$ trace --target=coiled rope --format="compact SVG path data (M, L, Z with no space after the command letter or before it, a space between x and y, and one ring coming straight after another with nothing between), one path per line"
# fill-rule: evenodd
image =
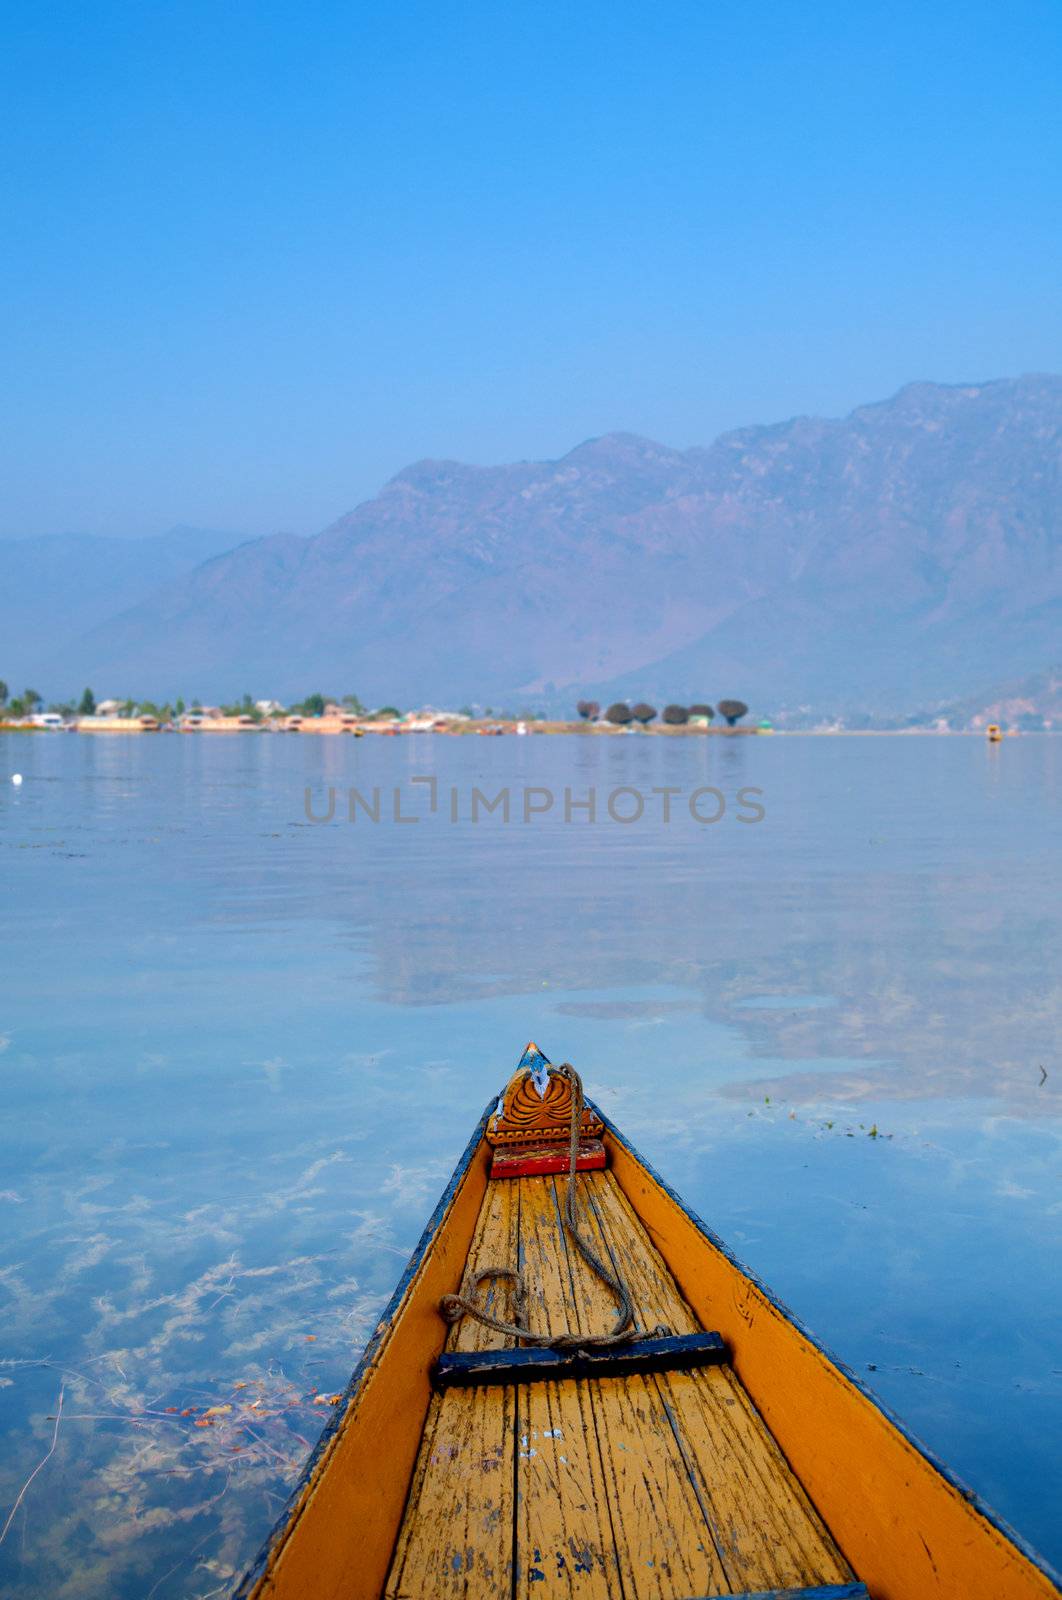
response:
M624 1343L639 1337L631 1294L621 1277L601 1259L579 1228L575 1203L579 1138L585 1098L581 1077L569 1062L552 1069L571 1083L572 1101L567 1182L562 1217L565 1232L589 1266L610 1289L618 1301L616 1324L610 1332L599 1334L570 1333L561 1335L533 1334L527 1324L527 1285L522 1271L509 1267L487 1266L464 1280L459 1293L443 1296L438 1305L444 1320L454 1325L466 1315L497 1332L513 1338L526 1345L545 1348L597 1348ZM506 1278L513 1282L513 1321L506 1321L489 1313L475 1298L482 1283Z

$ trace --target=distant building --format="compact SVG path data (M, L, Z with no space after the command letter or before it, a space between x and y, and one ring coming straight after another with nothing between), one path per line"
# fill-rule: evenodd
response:
M102 715L98 714L78 717L74 725L79 733L118 734L126 735L157 731L158 727L157 719L149 716L127 716Z

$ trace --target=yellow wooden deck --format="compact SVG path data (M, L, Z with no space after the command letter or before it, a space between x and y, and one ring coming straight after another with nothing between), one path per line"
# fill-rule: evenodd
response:
M718 1365L693 1372L450 1390L433 1398L385 1591L388 1600L486 1600L491 1597L543 1600L577 1594L591 1600L670 1600L846 1582L853 1575L732 1370ZM606 1331L613 1323L615 1304L606 1288L569 1245L559 1219L565 1179L525 1178L488 1182L469 1259L470 1268L521 1262L531 1291L530 1324L538 1332ZM631 1287L643 1330L662 1324L678 1335L701 1327L610 1171L580 1174L578 1190L582 1230L608 1253ZM451 1331L447 1349L495 1349L511 1342L467 1318ZM505 1284L497 1288L496 1310L511 1314Z

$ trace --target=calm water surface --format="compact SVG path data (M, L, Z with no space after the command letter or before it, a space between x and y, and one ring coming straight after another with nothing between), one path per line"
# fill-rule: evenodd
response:
M484 1104L507 1077L528 1037L580 1066L590 1091L687 1199L877 1393L1051 1559L1062 1560L1056 1460L1062 1401L1059 1297L1060 786L1062 741L1028 736L996 748L960 738L586 739L5 736L0 736L0 1083L3 1093L0 1289L0 1526L48 1447L0 1545L0 1594L147 1600L224 1595L270 1526L364 1340ZM512 813L467 820L472 787L510 790ZM611 821L605 802L620 785L647 797L640 822ZM381 792L379 823L345 820L350 785ZM691 819L690 792L718 788L727 812L712 826ZM563 816L566 785L579 800L595 789L599 817ZM761 789L762 822L740 822L739 789ZM307 820L306 786L319 816L340 792L332 823ZM534 806L553 809L520 821L525 787ZM663 823L661 787L679 790Z

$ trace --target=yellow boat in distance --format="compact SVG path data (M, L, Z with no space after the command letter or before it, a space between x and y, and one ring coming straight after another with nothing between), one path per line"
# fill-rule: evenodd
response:
M492 1600L702 1600L719 1595L761 1600L1038 1600L1061 1594L1058 1575L910 1435L729 1252L595 1107L584 1102L578 1074L529 1045L501 1099L487 1108L274 1533L236 1592L240 1600Z
M994 723L988 725L986 729L986 736L989 742L1001 742L1002 738L1002 732L1000 726Z

